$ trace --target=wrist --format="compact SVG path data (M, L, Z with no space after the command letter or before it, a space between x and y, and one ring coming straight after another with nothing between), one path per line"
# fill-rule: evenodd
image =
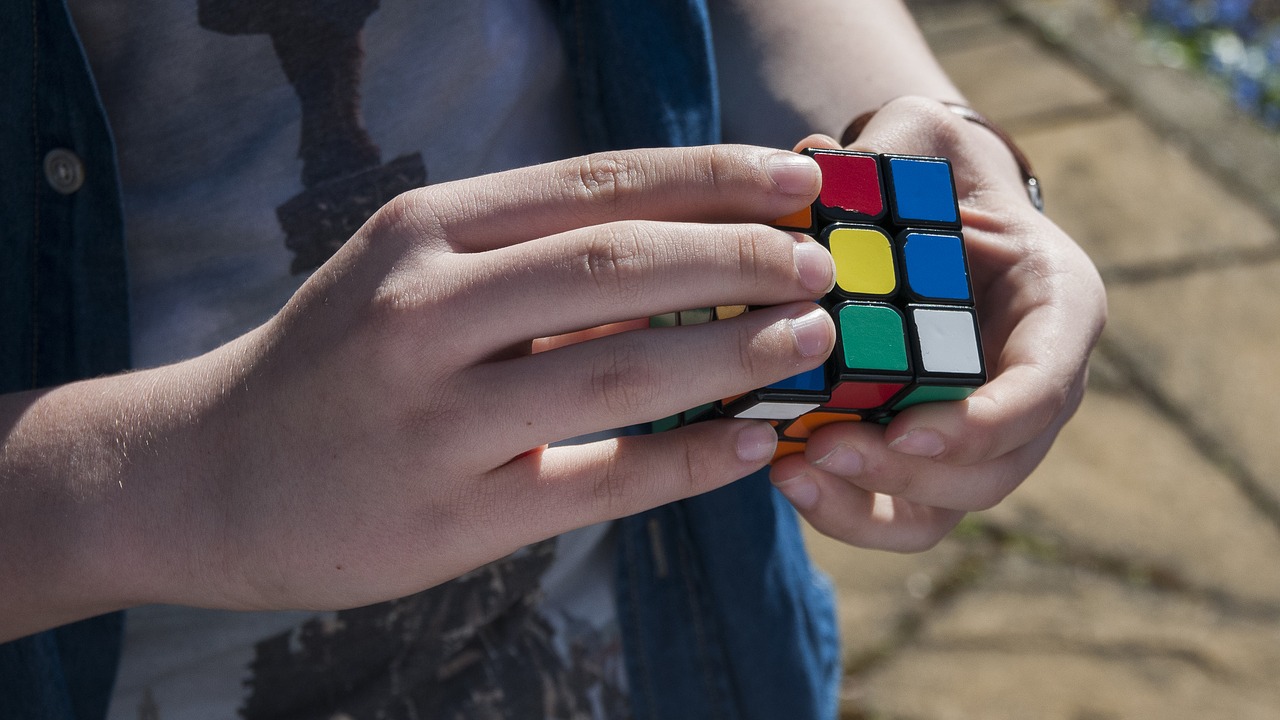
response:
M12 589L0 595L0 638L19 636L128 606L131 587L136 585L136 573L150 563L123 551L121 540L134 518L118 501L118 495L133 484L126 471L123 456L112 440L115 378L105 378L4 397L3 413L6 430L0 462L0 490L5 501L0 506L0 526L5 529L4 553L0 554L0 584Z
M948 100L936 101L964 121L972 129L971 138L985 147L983 152L990 158L1004 160L1001 164L1004 169L1003 175L1015 184L1020 186L1035 209L1043 213L1044 205L1041 185L1029 159L1016 142L1002 127L976 110L962 103ZM841 135L840 143L844 146L851 145L879 109L875 109L861 114L852 120Z
M0 585L14 590L0 594L0 639L20 636L99 614L152 602L209 604L213 574L220 566L207 550L218 535L205 481L215 472L203 402L194 400L198 377L203 371L185 364L97 379L5 397L0 416L6 427L0 464L0 523L7 535L0 558Z

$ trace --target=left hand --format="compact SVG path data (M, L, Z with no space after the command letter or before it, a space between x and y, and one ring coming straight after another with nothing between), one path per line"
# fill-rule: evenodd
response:
M908 552L934 547L968 512L993 507L1014 490L1037 466L1083 398L1088 358L1106 322L1105 292L1097 270L1081 248L1056 225L1032 207L1007 149L988 131L958 117L938 103L916 97L893 101L876 114L852 148L865 151L944 156L952 161L990 381L964 401L918 405L902 412L887 426L869 423L838 423L815 431L804 454L782 458L772 467L771 480L819 532L857 546ZM799 147L840 147L827 136L810 136Z

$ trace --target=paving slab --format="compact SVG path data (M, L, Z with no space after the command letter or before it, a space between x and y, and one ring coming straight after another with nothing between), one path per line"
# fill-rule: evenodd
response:
M1280 141L1262 135L1231 109L1220 92L1188 74L1145 66L1131 28L1106 0L908 0L943 63L975 105L1008 126L1038 166L1052 216L1090 252L1108 280L1111 315L1084 404L1034 476L999 507L976 516L935 550L915 556L868 553L810 534L810 549L838 586L847 658L857 661L847 676L842 716L849 719L1040 718L1071 720L1114 718L1280 718L1280 521L1280 401L1280 182Z
M1140 37L1140 25L1110 0L995 0L1001 7L1024 23L1061 54L1084 69L1167 137L1179 139L1204 163L1215 168L1221 182L1257 203L1275 221L1280 223L1280 135L1262 128L1256 120L1236 109L1224 87L1195 73L1160 65Z
M907 555L854 548L808 529L806 543L815 563L828 573L836 587L843 653L847 664L859 664L880 653L891 651L906 623L927 610L929 598L939 586L949 581L966 551L958 540L947 540L928 552Z
M1239 605L1269 607L1280 613L1280 530L1248 500L1230 478L1191 447L1183 430L1129 390L1094 382L1075 418L1065 428L1039 470L1002 504L980 515L982 519L1015 534L1030 536L1051 550L1075 558L1092 557L1136 574L1151 576Z
M1086 249L1100 266L1156 261L1239 248L1258 248L1278 241L1268 217L1246 201L1234 198L1187 148L1164 139L1145 122L1111 99L1111 91L1011 23L994 2L962 2L953 8L927 2L917 10L925 34L934 43L941 63L973 104L1007 127L1032 159L1046 193L1049 214Z
M1030 119L1046 117L1108 103L1108 93L1083 73L1057 57L1045 52L1037 42L1001 21L984 31L980 41L949 48L945 45L935 50L941 64L972 105L1014 132Z
M1265 215L1218 184L1212 174L1201 167L1182 147L1167 142L1131 113L1120 113L1113 116L1082 121L1038 131L1023 131L1017 138L1034 163L1044 189L1047 213L1085 249L1103 272L1112 267L1159 263L1274 246L1278 234Z
M845 717L908 718L915 720L1009 719L1068 720L1123 718L1274 720L1280 707L1280 687L1274 681L1273 669L1280 666L1280 626L1274 617L1239 618L1226 615L1211 605L1075 569L1043 565L1013 555L999 562L978 586L935 614L914 642L877 671L847 682L844 700Z
M1237 267L1231 267L1145 283L1113 284L1109 289L1111 315L1106 337L1114 339L1113 346L1125 353L1132 366L1184 415L1193 433L1208 438L1231 458L1239 461L1248 477L1280 507L1280 442L1276 442L1276 430L1280 425L1280 306L1280 260Z
M958 47L968 45L976 40L985 38L986 34L994 29L1002 30L1007 18L1007 13L1001 6L989 0L907 0L907 4L921 29L936 54Z

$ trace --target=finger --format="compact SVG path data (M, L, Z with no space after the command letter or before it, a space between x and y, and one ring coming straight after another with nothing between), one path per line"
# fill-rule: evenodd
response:
M998 504L1028 476L1045 456L1056 435L1056 429L1043 433L1010 453L986 463L965 467L929 459L903 455L888 448L880 428L864 423L843 423L822 428L810 438L804 455L780 459L774 468L775 478L781 480L810 468L835 476L866 491L892 496L920 505L963 511L986 510Z
M694 148L669 148L608 152L427 187L400 196L391 212L403 226L427 235L442 235L457 252L483 251L565 231L618 220L637 219L702 222L767 222L802 208L816 197L821 179L816 163L804 156L780 150L739 145L719 145Z
M1031 354L1022 348L1044 347L1062 334L1026 343L1015 335L1006 346L991 380L964 401L917 405L903 412L886 428L885 441L887 449L898 454L966 467L977 466L1004 456L1048 433L1055 433L1074 413L1083 398L1086 366L1077 361L1086 355L1073 356L1066 352ZM1024 334L1040 334L1028 327Z
M1075 244L1026 202L1022 187L1011 181L1010 154L1002 149L990 150L996 139L932 100L908 98L890 103L873 117L855 144L862 149L942 155L951 158L962 207L984 347L992 379L965 402L914 406L889 425L887 440L896 451L960 465L976 465L999 458L1057 426L1075 410L1083 387L1082 366L1105 318L1104 295L1092 265Z
M655 435L625 437L583 445L550 448L524 456L493 471L485 480L493 491L477 493L506 508L503 520L528 538L541 538L598 522L622 517L718 488L764 467L776 447L776 435L771 427L759 421L719 420L698 424Z
M793 149L797 152L807 148L820 149L842 149L840 143L835 139L825 134L820 133L816 133L808 136L796 144Z
M850 148L870 152L940 156L950 159L955 171L956 190L963 209L967 209L973 199L991 194L1006 195L1026 204L1025 190L1018 182L1020 175L1011 156L996 137L964 120L937 101L916 97L903 97L888 103L873 116Z
M761 387L820 365L833 348L835 335L829 314L811 302L757 310L732 319L685 327L645 329L602 338L530 356L481 365L469 371L463 381L474 386L479 407L475 415L480 418L507 417L509 426L494 449L495 457L590 432L655 420L719 399Z
M964 516L965 512L918 504L905 499L867 490L840 478L807 465L797 456L790 456L775 463L770 475L774 484L812 526L822 534L858 547L899 552L919 552L934 547Z
M967 403L934 403L909 410L890 426L889 441L897 441L898 450L925 457L938 457L963 464L972 464L1003 455L1038 435L1062 409L1064 401L1061 393L1051 391L1068 387L1070 377L1050 386L1050 392L1028 392L1027 376L1041 369L1036 363L1039 358L1033 356L1016 360L1029 365L1014 368L983 389ZM883 111L875 125L861 135L857 144L866 149L884 151L895 145L927 149L933 152L953 153L957 140L950 125L956 120L951 113L935 103L907 102L893 104ZM836 148L839 144L828 136L817 134L803 139L796 147ZM1004 343L989 342L995 336L985 333L989 348L1003 347ZM1020 255L1002 248L1011 265ZM950 128L940 134L935 128L940 126ZM1030 307L1033 303L1023 302L1020 307ZM1062 323L1052 323L1061 331Z
M479 290L465 296L481 296L460 304L452 312L464 326L484 327L489 331L467 339L481 355L516 341L556 335L609 323L693 308L735 304L768 305L821 297L834 284L835 266L829 252L811 238L759 225L724 225L624 222L571 232L492 252L454 257L450 283Z
M887 440L894 451L964 465L975 465L1001 457L1044 433L1060 427L1075 412L1084 391L1086 360L1106 321L1105 293L1091 262L1055 228L1042 220L1045 227L1027 229L1021 242L1028 246L1018 259L1004 265L984 287L978 303L985 355L992 379L963 403L942 403L916 406L904 412L888 428ZM984 248L994 243L983 233L974 233L979 242L972 244L975 269L986 262ZM1062 247L1050 248L1055 236L1062 237Z
M898 455L958 467L977 467L1001 458L1034 441L1046 433L1055 433L1078 406L1083 393L1083 382L1041 391L1045 378L1041 371L1031 366L1012 368L964 401L920 405L905 411L888 426L884 440L886 450Z
M650 321L647 317L638 319L611 323L584 330L535 339L532 345L532 353L539 353L575 344L589 340L629 331L644 329L650 326Z

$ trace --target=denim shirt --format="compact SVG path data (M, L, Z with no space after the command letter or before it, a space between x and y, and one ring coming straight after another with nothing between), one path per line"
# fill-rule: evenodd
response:
M617 602L634 716L638 719L696 718L719 719L835 718L840 669L839 646L831 585L807 560L795 513L761 472L718 490L618 521ZM45 386L123 369L128 363L127 305L122 226L112 141L85 58L62 0L34 0L5 6L0 57L8 106L0 116L3 222L0 233L0 391ZM703 0L559 0L559 13L589 150L719 143L719 113L709 21ZM0 645L0 720L97 720L105 715L120 646L121 614L117 612ZM58 193L45 178L44 157L54 148L70 148L83 162L85 183L71 194Z

